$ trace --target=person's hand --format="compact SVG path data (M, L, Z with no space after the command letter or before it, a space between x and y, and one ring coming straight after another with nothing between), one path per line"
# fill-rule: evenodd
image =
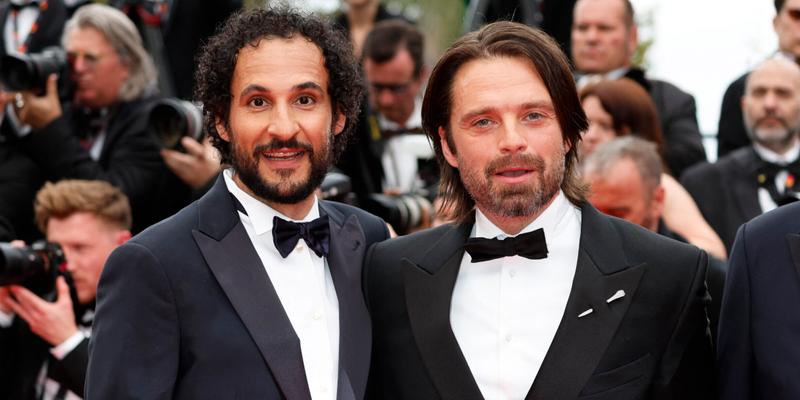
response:
M201 143L190 137L185 136L181 138L181 143L186 153L178 151L166 149L161 149L161 155L169 169L173 171L181 180L194 189L198 189L203 187L220 172L220 161L218 153L208 139L205 140Z
M56 74L51 74L48 78L46 88L46 93L42 96L38 96L34 93L29 91L25 92L21 92L21 100L16 98L13 104L20 122L29 125L34 129L40 129L46 126L62 115L62 111L58 95L57 82L58 78Z
M0 312L8 314L13 314L13 310L10 304L11 299L12 300L10 291L8 287L0 287Z
M27 322L31 331L53 346L57 346L65 341L78 331L68 286L64 278L59 276L56 283L58 297L54 303L45 301L24 287L11 285L10 290L13 295L9 302L13 312Z

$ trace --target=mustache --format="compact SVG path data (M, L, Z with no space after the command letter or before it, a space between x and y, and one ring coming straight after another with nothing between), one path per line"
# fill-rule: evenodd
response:
M313 154L313 146L309 143L303 143L294 138L286 140L280 140L276 139L266 144L262 144L258 145L254 148L254 154L262 153L262 152L282 149L283 148L297 148Z
M770 114L765 116L758 119L753 123L753 127L757 127L767 120L774 120L779 121L783 127L787 129L789 128L789 124L785 119L775 115Z
M532 170L541 171L545 170L545 163L543 158L537 155L529 154L514 154L500 157L493 160L487 165L486 169L487 175L494 175L497 171L511 166L518 167L524 167Z

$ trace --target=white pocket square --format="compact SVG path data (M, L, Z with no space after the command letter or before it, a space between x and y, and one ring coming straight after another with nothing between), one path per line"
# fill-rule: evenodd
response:
M625 295L625 294L624 290L618 290L616 293L606 300L607 303L610 303L619 299L623 298Z

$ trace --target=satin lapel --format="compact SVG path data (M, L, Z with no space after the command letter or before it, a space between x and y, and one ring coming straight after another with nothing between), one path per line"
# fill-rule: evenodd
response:
M733 194L733 198L737 205L742 218L736 221L748 221L756 216L760 215L762 211L758 198L758 184L756 179L757 175L756 158L755 151L751 149L749 153L744 153L734 159L740 168L735 171L728 171L724 178ZM739 176L744 170L745 177Z
M199 202L199 229L192 232L194 238L209 267L253 339L285 398L292 399L311 399L304 368L299 339L295 333L276 292L235 210L231 196L220 176L212 189Z
M786 238L793 261L794 265L799 277L800 277L800 234L787 234Z
M333 206L322 201L319 206L329 216L331 237L329 254L327 260L339 303L339 371L338 400L363 398L369 368L371 344L371 325L361 286L361 274L366 240L360 224L356 216L351 214L345 221L344 215Z
M407 264L404 269L405 294L411 329L427 371L442 398L455 400L482 399L481 394L453 333L450 323L450 309L453 290L463 255L462 247L469 234L470 224L461 224L448 231L427 251L421 251L421 256L412 261L407 259L402 260Z
M582 210L582 228L578 260L572 288L562 320L526 399L576 398L595 369L613 337L633 298L644 270L642 266L627 267L627 263L621 244L621 240L607 219L589 206L583 205ZM608 299L617 294L619 290L624 291L625 296L607 304Z

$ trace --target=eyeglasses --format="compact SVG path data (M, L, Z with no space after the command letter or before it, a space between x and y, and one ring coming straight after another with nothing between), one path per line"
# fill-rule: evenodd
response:
M102 59L106 55L80 51L76 52L67 52L67 60L69 64L74 66L78 59L82 59L85 66L90 67L90 68L96 66Z
M386 90L390 91L393 94L398 95L406 92L414 81L410 81L402 84L390 84L374 83L370 83L370 89L375 93L380 93Z

